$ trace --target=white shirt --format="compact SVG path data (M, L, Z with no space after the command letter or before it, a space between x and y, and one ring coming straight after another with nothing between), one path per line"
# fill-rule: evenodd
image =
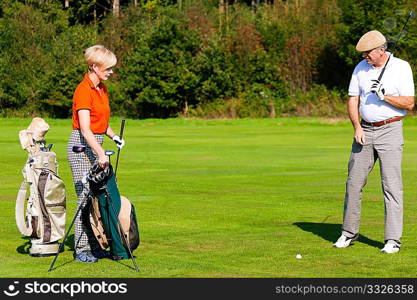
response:
M360 104L359 111L362 118L368 122L376 122L385 120L397 116L405 116L407 111L395 107L384 101L381 101L378 96L369 90L374 82L370 80L376 80L383 68L383 66L379 68L369 65L364 58L356 67L352 75L349 87L349 96L360 96ZM408 62L392 56L391 57L381 80L386 95L401 96L414 96L414 87L412 71Z

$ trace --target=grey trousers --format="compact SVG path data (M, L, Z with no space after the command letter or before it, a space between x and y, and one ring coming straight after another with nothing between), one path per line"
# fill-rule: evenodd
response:
M348 166L348 176L346 184L346 188L342 234L350 238L359 233L359 229L361 212L361 204L362 190L367 182L368 175L375 165L376 160L379 160L385 211L384 228L384 241L396 244L400 247L403 225L403 191L401 169L402 154L404 142L402 129L403 125L402 120L377 127L362 125L365 132L365 145L362 146L354 141L352 145L352 149Z

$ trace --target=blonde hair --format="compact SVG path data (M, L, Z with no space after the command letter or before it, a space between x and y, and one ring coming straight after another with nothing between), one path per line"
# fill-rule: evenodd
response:
M117 59L114 53L102 45L95 45L86 49L84 53L84 56L89 69L90 70L92 70L92 66L95 65L105 68L105 69L110 68L116 65L117 61Z

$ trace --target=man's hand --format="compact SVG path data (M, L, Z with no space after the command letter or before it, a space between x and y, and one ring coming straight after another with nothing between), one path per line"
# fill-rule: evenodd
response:
M383 87L382 83L378 80L371 80L374 82L371 87L370 91L373 93L377 94L380 100L384 100L385 96L385 89Z
M355 129L354 137L355 141L361 145L364 145L365 143L365 133L362 127L360 127Z
M124 139L121 139L118 135L114 135L112 139L116 144L116 146L120 149L122 149L125 144L125 143Z

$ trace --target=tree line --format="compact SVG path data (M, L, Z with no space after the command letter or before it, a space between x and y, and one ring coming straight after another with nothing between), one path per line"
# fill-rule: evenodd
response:
M114 75L106 84L109 90L112 113L133 118L162 118L182 116L190 117L221 118L293 116L345 116L346 92L352 70L361 58L354 48L362 33L375 29L385 34L391 44L396 40L409 11L417 8L414 0L364 0L360 1L340 0L249 0L245 1L211 0L63 0L1 0L0 8L0 116L28 116L37 115L62 118L70 117L73 91L87 70L83 58L83 50L94 44L103 44L113 50L119 59ZM417 25L414 19L398 44L396 55L410 62L413 70L417 70Z

